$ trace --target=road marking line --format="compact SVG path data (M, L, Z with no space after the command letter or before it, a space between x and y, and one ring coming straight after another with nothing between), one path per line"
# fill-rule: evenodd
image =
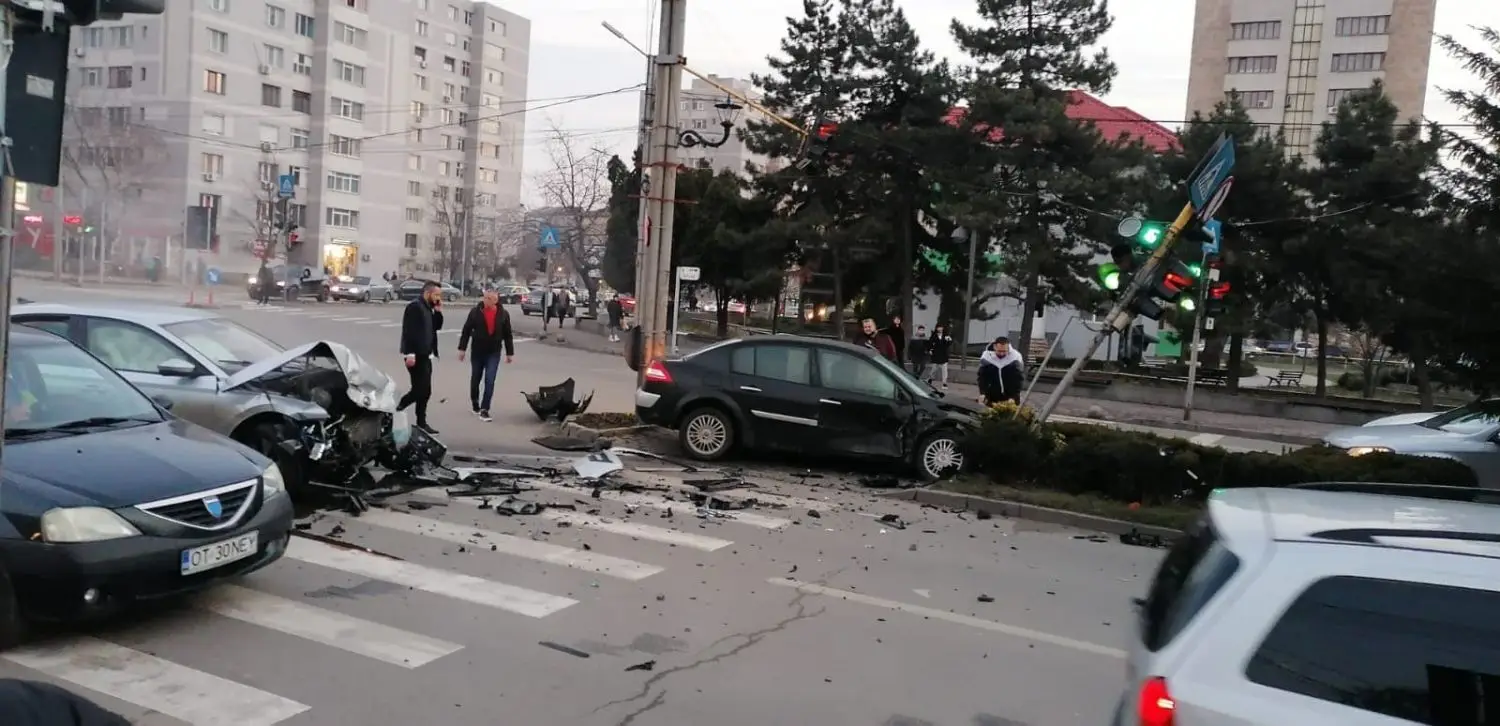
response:
M355 321L367 320L367 318L360 316L351 316L349 317L339 317L331 318L332 321L340 322Z
M293 538L286 556L292 559L374 579L402 585L426 592L535 618L545 617L576 604L575 600L503 584L468 575L427 567L358 550L344 548L304 538Z
M690 502L670 501L659 497L634 493L603 489L601 493L601 498L634 507L643 507L689 514L696 512L697 506ZM790 525L790 520L762 515L742 510L724 511L736 522L760 528L775 530ZM580 495L584 493L578 489L544 480L534 480L526 482L529 486Z
M110 696L196 726L271 726L311 710L309 706L144 653L90 637L77 637L63 643L25 647L0 655L6 660L77 686Z
M202 595L194 605L209 612L409 669L414 669L461 650L463 646L432 638L235 585L221 585Z
M483 550L487 544L500 554L568 567L597 574L633 581L638 581L663 572L665 568L517 536L471 527L465 527L434 519L381 509L372 509L358 516L356 522L426 537L430 537Z
M1196 445L1205 446L1209 446L1213 445L1224 438L1223 435L1208 433L1203 433L1190 437L1189 442Z
M356 324L363 325L371 325L382 324L383 321L376 319L363 319Z
M661 527L611 519L599 516L557 509L544 509L538 516L549 521L558 522L567 522L569 526L587 528L637 539L684 547L701 551L712 552L732 545L733 541L699 535ZM424 491L415 493L419 497L433 497L446 501L463 503L477 508L482 503L480 498L455 496Z
M1127 656L1124 650L1034 630L924 606L896 601L786 578L771 578L767 581L773 585L795 589L801 592L837 598L852 602L947 622L1093 654L1123 659Z
M401 327L403 323L382 323L380 327L387 328L394 328Z

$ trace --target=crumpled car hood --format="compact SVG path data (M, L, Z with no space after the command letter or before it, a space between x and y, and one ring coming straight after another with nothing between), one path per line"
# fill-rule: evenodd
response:
M286 350L281 355L253 363L232 375L225 381L223 390L227 391L244 386L272 373L291 363L304 358L326 358L334 361L347 380L347 393L352 402L367 410L394 413L399 399L396 384L390 377L342 344L329 341L315 341Z

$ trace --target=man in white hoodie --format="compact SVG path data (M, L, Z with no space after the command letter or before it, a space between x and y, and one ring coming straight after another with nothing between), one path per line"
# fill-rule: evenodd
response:
M1024 364L1018 352L1011 348L1008 338L1002 336L995 339L990 348L982 354L978 374L979 386L986 403L991 405L1008 400L1019 405L1024 382Z

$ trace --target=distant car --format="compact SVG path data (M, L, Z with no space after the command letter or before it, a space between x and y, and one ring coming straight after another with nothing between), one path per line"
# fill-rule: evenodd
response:
M677 430L684 453L697 460L721 460L738 448L810 455L829 455L907 465L930 481L958 471L965 462L958 444L983 409L977 403L944 398L904 370L865 348L827 339L777 335L726 341L681 358L652 362L636 395L636 414L644 422Z
M531 290L524 286L513 285L499 286L498 292L501 304L520 305L523 299Z
M523 297L520 304L523 315L543 315L548 288L530 288ZM578 310L577 301L577 294L570 294L570 301L568 309L565 313L566 317L573 318L577 317ZM553 288L552 291L555 296L560 288Z
M330 281L321 271L311 267L293 266L292 270L298 281L292 294L287 293L287 268L284 264L270 268L271 276L277 287L277 291L272 295L273 299L283 300L310 297L324 303L331 298ZM251 299L259 299L261 282L257 276L251 275L247 280L247 293Z
M429 281L412 279L401 282L396 288L396 297L404 301L419 299L422 290ZM454 302L462 297L461 292L456 288L446 283L440 283L442 297L445 302Z
M0 478L0 649L22 640L28 620L73 620L111 613L128 604L202 589L265 567L284 555L292 528L293 510L279 467L261 453L175 417L89 353L60 336L22 326L12 327L7 370L4 466Z
M373 278L365 276L342 276L333 280L329 287L331 299L338 301L343 300L359 302L369 302L374 301L387 302L395 298L395 294L391 285L383 280Z
M1347 451L1352 457L1376 453L1390 453L1451 459L1466 465L1474 472L1481 487L1500 488L1500 398L1474 403L1412 422L1341 428L1326 434L1322 443Z

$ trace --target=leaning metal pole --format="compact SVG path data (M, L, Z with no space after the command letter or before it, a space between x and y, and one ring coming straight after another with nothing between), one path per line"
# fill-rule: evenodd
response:
M15 223L16 181L12 174L10 151L12 141L6 130L8 120L5 115L8 68L14 46L12 35L14 16L8 7L0 7L0 155L0 208L0 401L5 401L11 304L13 299L12 270ZM4 406L0 406L0 429L5 425ZM3 436L0 436L0 461L3 461ZM47 22L51 21L51 3L48 3ZM57 248L54 240L54 256Z
M1194 207L1189 203L1184 206L1170 226L1162 243L1138 271L1127 287L1117 299L1106 318L1107 324L1098 331L1084 353L1077 358L1052 393L1038 416L1038 422L1045 422L1060 403L1066 392L1102 344L1114 331L1127 329L1131 317L1126 311L1126 307L1138 295L1152 275L1170 253L1185 227L1191 222Z
M652 177L649 208L651 224L647 271L649 275L641 277L649 294L650 307L643 316L644 354L641 359L645 364L666 357L671 298L672 244L677 169L678 123L687 0L663 0L659 53L656 59L654 124L652 138L653 158L650 170ZM646 364L639 375L643 381Z
M1191 421L1199 360L1199 348L1204 328L1206 307L1209 299L1209 292L1213 283L1211 279L1202 282L1198 295L1199 299L1194 318L1189 359L1188 375L1183 404L1183 421ZM1208 255L1205 251L1200 269L1207 270Z
M964 301L965 306L963 330L961 338L963 348L960 351L960 370L966 370L968 358L970 327L974 310L974 289L976 280L977 248L977 241L980 234L977 230L968 230L969 241L967 279L967 286Z

